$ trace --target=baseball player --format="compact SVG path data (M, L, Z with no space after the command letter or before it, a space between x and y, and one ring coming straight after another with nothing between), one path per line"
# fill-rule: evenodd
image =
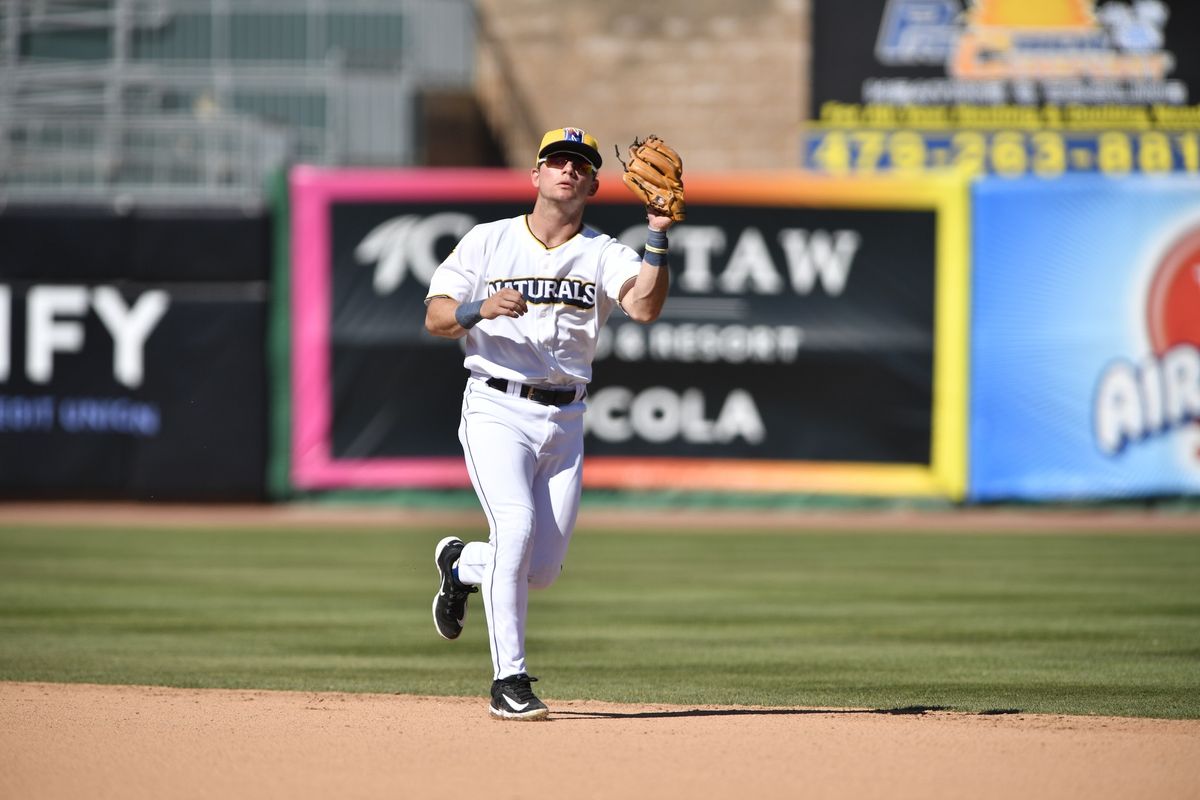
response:
M558 128L544 134L529 178L537 194L531 213L475 226L432 275L427 301L426 328L434 335L455 339L466 337L464 366L470 373L463 396L459 436L471 480L490 527L488 540L466 542L454 536L441 540L434 549L440 584L432 606L436 630L447 640L461 635L470 593L481 592L494 668L489 714L506 720L533 720L547 717L548 707L533 693L526 663L525 639L529 590L548 588L560 573L576 519L581 491L584 400L599 331L617 305L632 319L646 324L658 318L668 293L667 231L676 218L647 205L648 241L644 258L622 243L583 224L584 207L597 190L602 161L596 139L579 128Z

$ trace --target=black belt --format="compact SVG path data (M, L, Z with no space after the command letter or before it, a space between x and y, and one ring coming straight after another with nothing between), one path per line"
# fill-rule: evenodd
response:
M575 401L576 389L572 388L563 390L544 389L522 384L511 384L518 387L517 394L521 397L537 402L544 405L563 406ZM510 382L504 379L496 378L491 378L486 381L488 386L502 392L508 393Z

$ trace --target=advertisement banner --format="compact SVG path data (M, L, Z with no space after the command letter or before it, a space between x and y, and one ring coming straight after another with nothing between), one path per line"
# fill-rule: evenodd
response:
M131 220L104 212L82 216L49 210L41 217L25 209L18 225L7 211L1 228L7 248L0 256L0 453L0 496L22 498L186 500L255 500L264 497L266 450L266 383L265 379L266 285L264 281L197 282L129 279L117 252L128 255L130 272L168 271L173 263L195 265L202 256L218 260L223 247L234 265L243 263L238 244L252 252L268 224L261 213L255 225L234 224L235 231L254 231L247 241L234 234L199 245L195 236L145 238ZM82 226L113 245L107 255L99 250L94 261L63 262L64 248L84 250L76 240L77 227L61 224L63 219L86 220ZM186 231L185 215L171 220L171 230ZM40 263L34 241L48 243ZM60 224L55 246L50 219ZM137 252L157 254L154 259L140 259ZM109 275L97 276L97 261Z
M600 340L586 418L585 484L592 487L691 488L953 494L962 426L952 381L939 391L935 377L955 359L953 344L940 356L934 340L961 324L950 298L964 299L965 191L960 183L940 181L845 184L787 176L750 176L736 180L699 176L688 178L689 219L671 231L672 292L660 321L643 327L615 313ZM300 488L469 486L456 435L464 373L460 343L431 337L424 329L425 296L432 271L473 224L526 213L535 198L527 173L506 171L341 171L302 167L292 171L293 483ZM603 182L584 219L638 249L644 244L645 217L619 181Z
M858 0L852 4L834 0L815 0L813 14L813 109L815 119L844 122L857 109L868 115L894 114L897 123L938 121L942 112L954 114L954 121L967 122L989 117L994 124L1006 125L1051 109L1085 116L1084 107L1170 109L1197 103L1192 94L1200 85L1200 54L1193 45L1195 31L1200 29L1200 9L1185 0L1040 0Z
M1049 184L1030 180L978 182L973 190L973 290L970 404L970 498L975 500L1028 499L1104 499L1200 492L1200 180L1179 178L1114 180L1080 176Z
M1200 28L1200 6L1180 0L1043 0L863 0L853 3L816 0L813 13L812 123L802 136L801 161L806 168L840 175L950 167L1009 176L1028 174L1049 178L1075 173L1131 174L1200 173L1200 52L1193 46L1194 32Z

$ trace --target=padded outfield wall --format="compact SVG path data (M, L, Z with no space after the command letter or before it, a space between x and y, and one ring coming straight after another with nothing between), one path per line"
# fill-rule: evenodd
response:
M674 286L667 316L651 327L612 318L590 399L588 487L963 499L969 502L1097 500L1196 495L1200 485L1200 181L1165 177L955 180L697 176L691 179L692 216L672 232ZM455 436L463 372L459 344L428 337L422 324L427 277L469 223L527 210L531 193L524 175L505 172L412 171L355 173L300 170L290 185L296 218L282 205L273 248L267 215L8 208L0 218L0 493L9 498L276 499L343 489L436 489L468 486ZM609 182L589 217L639 247L640 215L618 183ZM268 408L267 375L277 382ZM274 356L265 360L269 323ZM278 268L267 281L272 249Z

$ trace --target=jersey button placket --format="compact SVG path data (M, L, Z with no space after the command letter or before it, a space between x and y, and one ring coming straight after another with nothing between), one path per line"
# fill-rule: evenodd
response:
M541 307L543 312L539 320L539 349L547 363L547 373L551 375L557 371L557 360L554 355L555 335L555 307L551 298L546 298L547 302ZM552 276L556 274L555 263L561 244L558 248L546 249L542 274L546 276Z

